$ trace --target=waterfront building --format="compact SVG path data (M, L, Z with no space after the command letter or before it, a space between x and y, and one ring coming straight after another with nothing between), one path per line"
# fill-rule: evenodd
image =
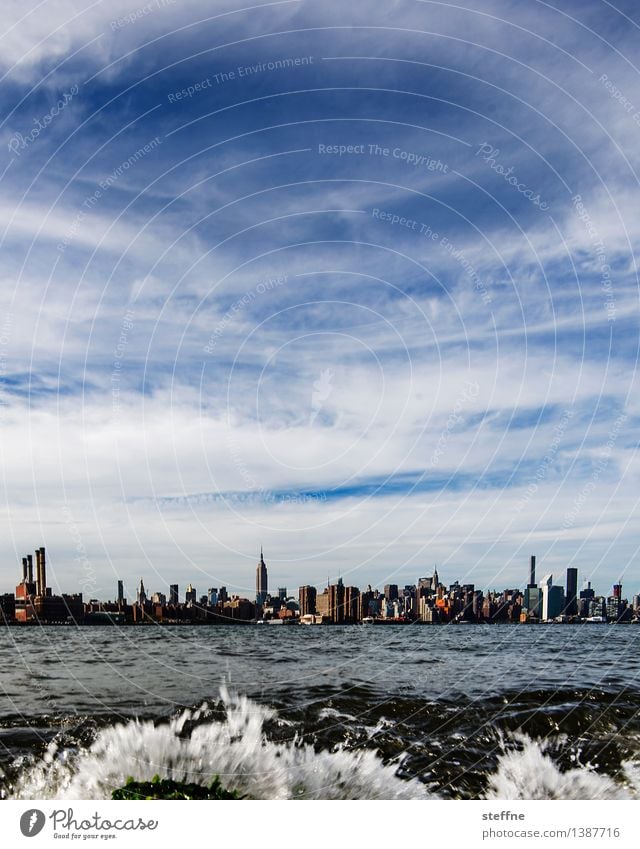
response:
M316 614L329 620L330 615L329 596L329 592L328 588L325 588L322 593L318 593L316 597Z
M316 603L317 591L314 586L306 585L299 588L299 594L298 592L299 601L300 615L302 616L316 613Z
M544 577L540 583L540 587L542 591L542 612L541 617L543 621L550 621L562 615L564 604L564 591L562 587L553 585L553 574L549 574Z
M621 617L625 606L622 600L622 583L613 584L612 595L607 599L606 606L606 614L608 619L614 621L618 621Z
M179 585L173 583L170 587L169 600L169 604L177 607L179 603Z
M333 624L344 624L345 612L344 606L345 602L345 588L341 578L339 578L337 584L329 586L329 615L330 619Z
M359 603L360 589L354 586L348 586L345 588L344 607L344 621L347 623L354 623L359 621Z
M584 618L595 615L590 612L592 603L596 594L591 587L591 582L587 581L579 594L579 603L578 607L580 616Z

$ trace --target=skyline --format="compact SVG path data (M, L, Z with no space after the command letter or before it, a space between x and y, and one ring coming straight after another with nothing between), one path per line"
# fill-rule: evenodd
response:
M260 560L254 570L255 579L253 591L248 582L227 584L218 582L217 587L201 584L199 588L187 577L183 583L175 583L175 578L168 578L158 586L149 586L144 590L144 576L127 579L120 576L116 577L117 589L114 596L98 597L97 593L90 599L92 587L83 593L85 601L112 601L139 596L141 588L149 596L167 590L167 598L178 599L180 588L191 595L191 599L199 599L222 588L227 594L242 597L243 591L247 599L263 604L266 599L274 596L273 586L278 596L284 590L288 590L287 598L293 598L296 592L305 587L313 587L319 592L331 586L344 582L341 574L327 575L326 580L313 584L287 584L278 576L269 578L269 569L260 546ZM503 592L520 591L524 592L531 587L542 587L543 583L566 587L569 596L587 588L593 591L597 597L607 597L623 585L622 578L603 589L584 576L580 577L580 570L570 565L560 573L549 571L536 555L530 555L526 567L518 580L507 586L476 586L483 592L499 594ZM45 567L45 547L35 548L36 573L33 572L33 555L21 556L19 565L22 571L22 582L38 588L37 595L43 595L41 587L48 587L49 592L70 595L77 590L51 583ZM437 584L439 572L436 564L431 568L424 568L421 575L395 574L395 581L391 584L400 587L414 586L435 575ZM368 586L376 590L381 587L366 577L359 579L358 587ZM473 583L457 576L451 583L441 582L443 587ZM640 597L640 580L636 589L628 593L630 597ZM624 582L625 587L634 586L632 577ZM47 569L51 564L50 556L47 552ZM7 590L0 587L0 596Z
M599 589L633 581L638 561L638 355L637 188L640 97L634 65L640 27L636 5L567 2L562 9L484 0L473 9L398 0L379 7L289 0L241 10L241 4L190 0L154 4L138 16L126 0L83 8L64 0L56 8L60 29L34 10L8 9L0 42L5 95L0 119L0 245L0 456L7 527L0 540L1 576L10 583L25 540L40 539L50 552L50 581L70 591L100 590L143 573L154 581L252 587L253 552L263 543L284 586L321 585L326 576L381 585L432 567L483 587L517 585L531 549L554 575L574 566Z
M548 572L536 580L536 555L530 555L527 588L509 587L500 591L478 588L473 583L442 582L435 567L432 576L423 576L408 584L389 583L383 587L346 585L340 576L333 585L328 576L325 588L303 585L298 587L297 596L284 586L268 592L268 572L262 549L255 573L255 595L253 599L240 596L225 586L208 587L205 594L190 583L184 589L184 601L180 600L179 584L170 584L168 594L146 587L142 576L134 596L125 591L124 580L118 580L116 598L85 598L84 594L55 592L47 580L45 547L36 548L36 571L34 575L32 554L22 558L22 576L13 593L0 593L0 619L6 626L63 625L221 625L273 624L277 625L432 624L535 624L552 622L564 624L598 623L631 624L640 622L640 593L625 596L622 583L613 585L609 594L599 595L587 580L578 590L578 569L567 568L564 582L553 581L554 575Z

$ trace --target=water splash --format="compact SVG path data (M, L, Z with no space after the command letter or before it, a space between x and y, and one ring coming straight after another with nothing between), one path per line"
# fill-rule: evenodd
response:
M123 785L129 775L140 781L150 781L154 775L179 781L207 784L218 774L224 786L254 799L424 799L430 796L424 784L414 779L405 781L396 775L397 766L384 765L374 751L348 751L342 748L317 753L313 747L295 738L286 744L269 741L264 734L265 721L275 718L274 712L242 696L233 695L223 688L220 695L226 712L225 720L212 720L207 704L195 711L187 710L168 721L156 724L150 721L133 720L101 729L88 747L76 749L62 748L52 742L40 760L23 765L17 778L5 788L5 796L17 799L109 799L113 789Z
M287 742L269 740L266 729L267 722L279 719L273 710L222 688L220 696L223 718L206 704L195 710L186 710L164 722L132 720L95 731L89 744L76 743L72 748L53 741L40 758L22 758L2 777L1 797L19 799L110 799L113 789L122 786L130 775L139 781L150 781L154 775L182 782L208 784L218 774L224 786L252 799L424 799L439 797L416 778L405 779L398 776L398 764L385 764L374 750L348 750L342 746L318 752L294 734ZM551 743L521 734L497 734L497 744L501 750L495 769L488 777L484 798L501 800L524 799L636 799L640 797L640 763L635 760L621 763L615 778L598 772L589 764L562 771L550 753ZM336 711L325 709L326 718L336 718ZM388 721L381 719L378 727L387 727ZM556 738L555 745L562 744L562 738Z
M626 785L620 784L610 777L596 772L587 766L572 769L562 772L545 750L545 744L519 734L520 750L507 751L499 757L497 770L490 777L486 798L505 800L551 800L631 799L636 797L631 776L632 764L621 764L621 776L627 779Z

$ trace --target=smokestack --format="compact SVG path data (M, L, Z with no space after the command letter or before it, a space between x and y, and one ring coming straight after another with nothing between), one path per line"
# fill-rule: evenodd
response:
M27 583L28 571L28 562L26 557L23 557L22 559L23 575L23 579L22 583L25 584Z
M40 550L36 549L35 553L36 559L36 595L39 596L41 595L41 571L40 554Z
M45 552L45 548L41 547L39 550L39 577L40 581L39 594L45 597L47 584L46 581L46 571Z
M28 583L33 584L33 559L32 555L28 555L27 558L28 580Z
M529 586L536 586L535 576L536 570L536 556L530 556L530 567Z

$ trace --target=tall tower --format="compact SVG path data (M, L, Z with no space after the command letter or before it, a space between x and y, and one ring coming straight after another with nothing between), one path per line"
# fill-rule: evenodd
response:
M529 581L528 587L536 587L536 581L535 577L536 573L536 556L532 555L530 558Z
M142 577L141 579L139 588L137 594L137 605L143 608L147 600L146 592L144 586Z
M268 592L267 568L263 556L263 551L261 545L260 560L256 570L256 604L263 605L266 599Z
M46 595L46 565L45 548L43 547L36 549L36 583L37 587L36 592L37 595L43 597Z
M566 602L565 613L569 616L574 616L578 614L577 599L578 569L574 567L568 567L566 575Z

